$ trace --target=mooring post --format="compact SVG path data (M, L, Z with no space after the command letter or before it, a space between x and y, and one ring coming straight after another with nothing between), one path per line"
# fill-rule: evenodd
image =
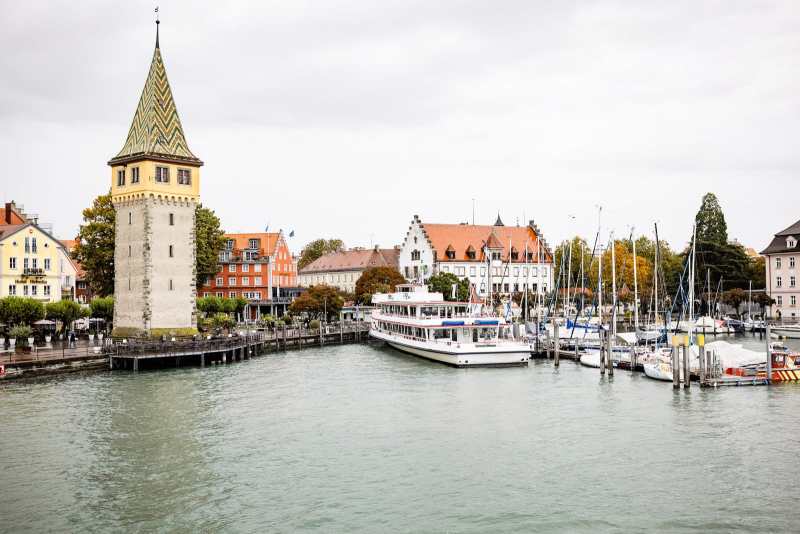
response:
M109 354L109 370L113 370L113 355Z
M614 372L613 365L613 339L615 337L611 333L615 330L609 330L607 337L607 358L606 360L609 376L613 376ZM616 313L611 316L615 317Z
M343 321L340 314L340 344L344 344L344 336L343 325Z
M705 341L705 336L701 334L697 336L697 341L699 352L699 361L700 385L702 386L704 382L707 378L707 370L705 364L705 349L704 345Z
M672 369L673 377L673 389L680 389L680 370L679 353L680 339L677 335L673 335L673 339L671 356Z
M204 367L205 365L205 354L202 352L201 351L200 358L201 367Z
M605 338L606 334L605 330L601 326L599 330L600 357L600 371L601 375L605 375L606 366L605 359L606 358L605 351L606 346L605 343Z
M772 356L770 348L771 330L770 324L765 322L766 353L766 374L767 384L771 383L772 371Z
M133 362L133 370L136 372L138 372L138 358L134 357Z
M574 349L574 359L575 361L579 361L579 345L577 339L575 340Z
M683 349L683 374L684 388L689 390L691 381L690 372L690 368L689 363L690 355L689 336L686 336L686 342Z
M554 366L558 367L560 363L560 346L559 327L558 323L554 323L554 353L553 351L554 359Z

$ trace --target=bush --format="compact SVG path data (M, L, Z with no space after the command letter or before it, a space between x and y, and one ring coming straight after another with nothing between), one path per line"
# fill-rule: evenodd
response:
M318 330L320 327L320 321L316 319L313 320L309 322L309 328L312 330Z
M235 323L226 313L217 313L211 318L211 322L212 326L216 329L229 329L233 327Z

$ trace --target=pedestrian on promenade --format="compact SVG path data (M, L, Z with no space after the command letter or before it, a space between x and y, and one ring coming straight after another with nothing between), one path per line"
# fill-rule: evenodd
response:
M76 344L76 339L74 331L71 331L69 335L69 344L70 348L75 348Z

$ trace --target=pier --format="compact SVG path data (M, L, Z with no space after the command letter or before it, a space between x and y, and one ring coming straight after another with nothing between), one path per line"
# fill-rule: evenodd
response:
M247 360L256 356L292 349L365 342L368 338L369 324L362 322L327 324L316 330L297 327L284 327L271 330L249 330L223 337L201 338L178 338L162 341L127 339L107 339L101 344L83 344L77 347L53 346L37 347L29 353L0 353L0 364L3 372L0 376L0 380L103 369L137 371L161 368L226 364Z

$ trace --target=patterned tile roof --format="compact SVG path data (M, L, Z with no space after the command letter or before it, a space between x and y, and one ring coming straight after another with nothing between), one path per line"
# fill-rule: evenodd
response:
M160 50L157 36L156 44L149 72L125 144L118 154L108 163L112 165L133 159L150 156L182 160L188 163L203 164L191 151L187 144L167 76Z

